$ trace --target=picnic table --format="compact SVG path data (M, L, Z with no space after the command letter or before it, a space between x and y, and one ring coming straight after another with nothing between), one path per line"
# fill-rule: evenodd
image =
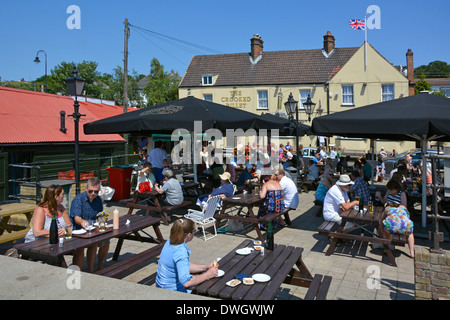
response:
M378 243L383 245L384 250L393 266L397 266L390 245L405 243L407 238L397 237L390 239L384 238L384 230L382 222L384 218L384 206L375 206L372 214L368 210L362 212L353 208L345 211L340 214L342 218L342 222L339 226L336 231L330 231L336 223L325 221L322 225L326 224L327 234L332 240L326 252L327 256L331 255L339 239L355 240L363 242ZM353 223L361 230L361 234L351 234L344 231L345 226L347 222ZM368 229L370 227L374 227L377 233ZM319 231L324 228L319 227Z
M33 212L37 205L25 203L8 203L10 204L0 205L0 243L12 241L25 237L25 236L31 227L31 223Z
M273 251L266 250L263 256L258 250L254 250L246 255L237 254L236 250L248 247L253 248L253 241L249 240L245 240L239 245L219 261L219 269L224 271L224 275L206 281L197 286L193 291L194 294L204 295L217 298L239 300L269 300L273 298L280 287L283 283L310 288L309 289L304 299L325 299L331 282L331 277L319 275L312 276L302 259L303 248L283 245L275 245ZM234 287L227 285L227 282L234 279L236 275L241 275L245 274L249 277L260 274L271 277L269 280L265 279L261 282L254 281L254 285L247 285L241 283Z
M68 267L63 256L71 254L76 250L86 248L92 245L115 238L119 238L112 260L117 260L120 254L122 244L125 239L141 241L142 242L157 243L156 249L152 249L153 257L159 254L165 241L159 229L160 219L158 218L134 215L130 216L126 215L119 218L119 229L107 228L105 232L92 231L92 235L79 236L73 235L72 239L64 240L64 244L61 248L58 244L49 244L49 238L44 238L26 243L17 244L13 247L24 257L44 261L44 262L62 267ZM122 265L127 264L128 269L138 265L141 261L135 261L133 257L140 255L138 254L119 262ZM156 239L145 232L147 236L142 236L140 233L146 228L152 226L156 235ZM152 258L150 252L146 250L146 258ZM114 272L113 276L118 275ZM127 220L131 222L126 224Z
M222 203L222 208L220 212L215 214L214 217L216 220L216 227L218 227L221 220L223 219L234 220L253 224L254 230L255 230L260 241L264 241L264 238L259 228L259 223L266 224L283 215L284 215L287 224L290 224L290 219L288 213L290 209L288 208L279 213L268 214L262 217L258 218L253 209L256 206L261 206L265 200L260 198L258 194L254 193L250 194L246 194L240 194L230 197L223 198ZM237 207L238 211L235 215L230 214L225 212L232 207ZM248 212L242 212L246 208Z
M120 203L130 208L127 214L131 215L134 209L141 209L146 210L146 216L150 215L150 211L154 211L160 213L162 221L165 225L169 224L166 216L173 210L183 207L188 206L193 204L193 201L189 200L185 200L179 205L174 205L162 206L159 200L161 195L154 189L149 192L145 192L141 193L136 191L133 198L126 199L120 200ZM152 203L140 204L137 202L145 199L150 199ZM195 184L190 184L189 187L197 188L198 186Z

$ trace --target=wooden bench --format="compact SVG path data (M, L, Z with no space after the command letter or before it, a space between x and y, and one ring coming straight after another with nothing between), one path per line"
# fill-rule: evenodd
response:
M392 235L392 237L391 241L392 245L397 246L406 246L404 245L408 243L408 236L404 235Z
M116 278L128 271L132 270L155 258L160 255L161 252L165 243L165 241L155 246L140 253L134 255L128 258L100 270L95 274L109 277Z
M336 222L328 221L325 220L318 228L318 231L320 235L324 235L328 236L331 231L337 224Z
M289 208L285 208L282 212L276 213L270 213L263 216L258 219L263 223L267 223L274 220L282 215L284 216L284 219L287 225L291 225L291 221L289 215L289 211L293 210L295 209Z
M24 203L8 203L10 204L0 205L0 243L3 243L17 240L22 238L26 236L27 232L30 230L32 217L36 205Z
M326 297L331 283L332 277L330 276L324 276L320 274L316 274L313 279L311 283L305 296L304 300L326 300Z

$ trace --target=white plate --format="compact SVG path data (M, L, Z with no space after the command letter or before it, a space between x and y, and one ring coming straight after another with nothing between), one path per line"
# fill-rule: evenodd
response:
M259 240L253 240L253 244L256 246L261 246L262 244L263 243Z
M222 277L225 273L223 270L219 269L218 270L218 275L215 277Z
M85 229L88 231L92 231L96 229L96 227L91 225L92 226L89 226Z
M72 234L77 235L85 234L86 232L86 230L82 229L78 229L80 230L74 230L73 229Z
M231 287L234 287L240 284L241 282L241 281L237 279L233 279L229 281L225 284Z
M239 197L234 197L231 199L236 200L242 199Z
M257 274L255 274L252 276L253 280L257 281L258 282L266 282L270 280L272 278L269 275L261 273Z
M246 248L237 249L236 252L238 254L243 255L247 255L251 253L251 252L255 249L251 248L246 247Z

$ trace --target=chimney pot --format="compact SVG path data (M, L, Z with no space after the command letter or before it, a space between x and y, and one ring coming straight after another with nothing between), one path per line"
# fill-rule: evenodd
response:
M254 62L261 54L262 56L263 48L263 43L264 43L259 34L255 34L251 39L251 54L250 52L251 57L253 60Z
M323 49L326 53L326 54L330 54L333 49L334 51L335 45L335 38L331 33L329 30L326 35L323 36L324 40L324 44Z

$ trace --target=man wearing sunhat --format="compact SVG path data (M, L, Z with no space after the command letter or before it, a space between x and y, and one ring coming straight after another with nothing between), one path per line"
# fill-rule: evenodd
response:
M336 222L341 225L342 219L339 214L339 213L349 209L355 205L360 204L356 200L351 202L348 197L348 193L353 182L348 175L342 174L336 184L330 188L326 195L324 200L323 211L324 220Z
M234 195L235 191L235 187L231 182L230 177L231 179L231 174L228 172L224 172L223 174L219 174L219 176L221 180L221 185L212 191L210 195L208 196L202 196L198 198L197 203L198 206L203 207L206 203L207 199L210 197L219 195L223 198L224 197L230 197Z

